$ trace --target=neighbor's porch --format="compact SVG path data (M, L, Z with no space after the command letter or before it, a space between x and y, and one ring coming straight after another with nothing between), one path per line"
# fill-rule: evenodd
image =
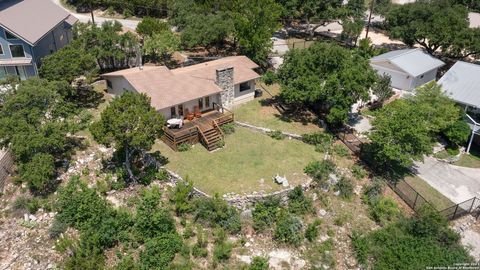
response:
M184 125L180 128L171 128L165 127L163 128L164 134L161 139L166 144L176 151L178 150L178 146L185 143L190 144L195 144L200 142L210 151L219 148L219 142L225 138L220 126L234 121L234 114L228 110L215 103L214 102L212 110L202 113L201 116L192 120L184 120Z

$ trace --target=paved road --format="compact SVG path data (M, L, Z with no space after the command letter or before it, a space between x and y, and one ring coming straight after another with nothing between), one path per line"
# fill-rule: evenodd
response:
M476 197L480 198L480 169L461 167L448 164L444 162L441 162L432 157L426 157L423 162L416 162L414 168L417 172L418 176L425 180L429 184L455 203L460 203L476 196Z
M116 19L106 18L95 16L95 23L100 26L103 22L108 21L112 21L116 20L120 22L123 26L132 29L136 29L137 25L138 25L139 21L135 20L121 19ZM57 5L61 7L73 15L80 20L80 22L86 23L90 21L91 21L91 15L89 14L82 14L73 12L65 8L60 2L60 0L50 0L53 2Z

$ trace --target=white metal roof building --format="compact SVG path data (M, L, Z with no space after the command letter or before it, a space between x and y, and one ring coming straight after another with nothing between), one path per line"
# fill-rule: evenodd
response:
M371 66L376 70L379 75L389 75L391 78L391 83L392 87L401 90L410 90L436 79L436 76L438 68L446 64L445 63L426 53L420 48L414 49L406 49L393 51L371 58L370 61Z
M446 94L456 102L464 106L466 111L471 111L478 112L480 108L480 65L459 61L458 61L446 72L438 82L442 87ZM472 130L472 134L480 134L480 123L467 114L466 119ZM473 137L472 135L467 150L469 152Z

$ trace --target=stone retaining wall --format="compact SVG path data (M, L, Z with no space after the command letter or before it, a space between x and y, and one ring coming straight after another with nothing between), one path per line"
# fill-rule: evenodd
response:
M278 197L282 202L286 202L288 199L288 193L296 187L292 187L285 189L271 193L263 194L255 194L240 196L242 195L228 197L224 199L231 205L241 210L247 209L251 207L257 202L261 201L269 197ZM169 175L170 182L176 185L178 182L185 181L181 176L169 170L166 170ZM212 198L212 196L206 193L195 187L193 187L193 192L195 197L203 197ZM301 185L302 189L305 191L309 189L312 182L311 178L308 182Z
M239 126L244 127L257 132L265 133L265 134L276 130L256 126L241 122L235 121L235 124ZM285 132L282 131L282 134L286 136L287 138L291 139L302 140L302 136L301 135Z

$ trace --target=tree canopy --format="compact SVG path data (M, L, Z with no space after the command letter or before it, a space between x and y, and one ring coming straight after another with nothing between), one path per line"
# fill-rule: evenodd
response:
M480 50L480 29L475 29L469 28L468 11L466 7L461 5L455 4L448 0L424 0L402 5L396 5L390 9L386 16L387 29L390 37L401 40L406 44L410 46L418 44L425 48L428 53L432 54L439 51L443 54L455 57L464 57L477 54Z
M317 106L327 110L327 121L332 124L339 124L346 120L352 105L361 99L366 101L369 96L369 90L376 80L376 75L370 66L367 60L360 56L355 52L333 44L327 43L318 43L304 50L293 50L286 55L284 63L279 70L277 75L281 88L281 97L286 103L298 106Z
M154 143L155 139L160 137L165 120L150 104L150 98L143 94L138 94L127 90L122 96L115 98L101 114L101 119L93 124L90 129L96 141L103 144L108 145L114 144L117 150L124 152L124 164L129 176L134 181L138 181L131 169L132 155L139 152L142 153L150 149Z

